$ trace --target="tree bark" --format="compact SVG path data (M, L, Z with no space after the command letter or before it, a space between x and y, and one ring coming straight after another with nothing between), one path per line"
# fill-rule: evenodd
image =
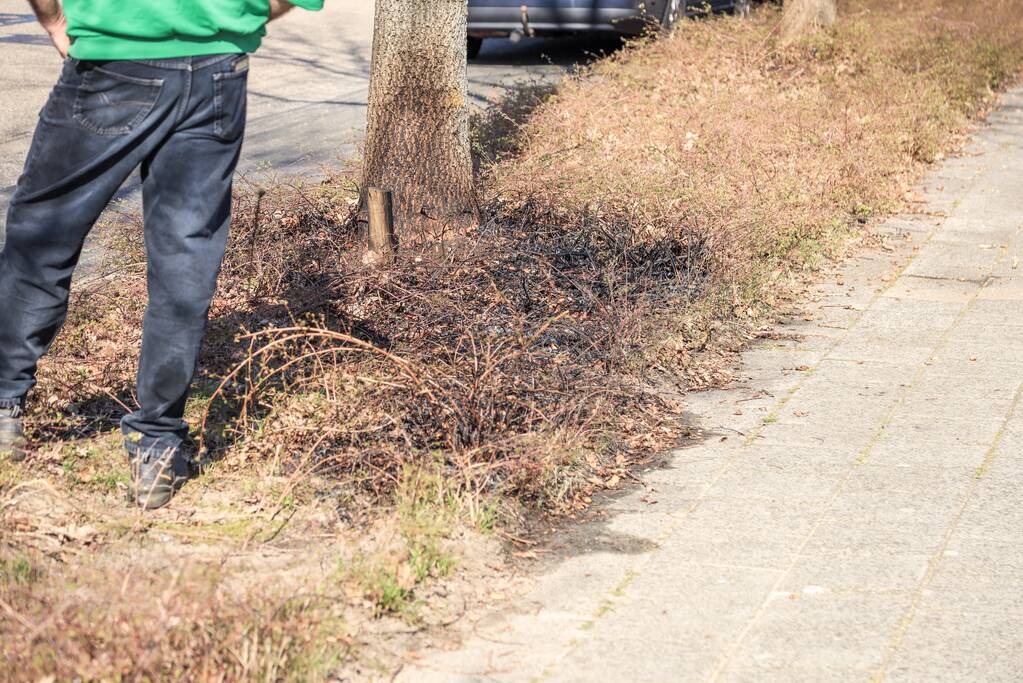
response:
M378 187L393 191L396 232L401 241L439 240L452 233L461 234L478 222L478 204L475 192L470 145L467 81L467 0L376 0L375 20L363 188Z
M780 32L783 43L790 43L815 31L830 27L835 22L837 14L837 5L836 0L784 0L784 12Z

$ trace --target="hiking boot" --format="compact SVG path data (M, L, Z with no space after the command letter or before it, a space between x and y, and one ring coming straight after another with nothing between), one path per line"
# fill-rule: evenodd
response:
M145 444L145 439L132 434L126 438L125 445L128 455L131 474L128 497L130 502L148 510L160 508L168 504L175 494L187 480L190 474L190 461L181 447L170 447L153 444Z
M27 443L24 437L22 421L22 410L19 404L12 406L0 406L0 460L7 459L16 462L24 460L26 456L26 447Z

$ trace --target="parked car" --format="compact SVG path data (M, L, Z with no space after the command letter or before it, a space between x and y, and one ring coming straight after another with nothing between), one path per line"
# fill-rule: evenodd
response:
M750 0L469 0L468 21L469 28L468 51L470 59L478 56L485 37L509 37L516 42L524 36L536 36L583 32L614 32L626 34L637 34L655 25L669 28L683 16L712 11L745 11Z

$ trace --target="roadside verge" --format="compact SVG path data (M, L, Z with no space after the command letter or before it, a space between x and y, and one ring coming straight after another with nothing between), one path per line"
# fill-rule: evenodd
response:
M1023 61L1020 3L920 4L901 9L874 2L849 7L835 34L781 50L773 42L778 13L767 8L751 19L688 22L668 39L636 46L594 67L539 106L484 177L491 217L474 239L436 258L408 252L389 270L363 268L351 208L355 193L342 174L319 187L274 187L264 198L243 192L196 400L188 410L215 462L169 511L146 517L121 515L114 502L124 477L112 424L131 399L130 386L144 293L137 228L116 231L117 267L103 283L78 294L72 319L44 369L30 420L39 449L25 467L3 466L4 584L4 653L28 677L121 674L126 676L318 678L335 669L380 674L360 653L402 633L446 624L434 602L458 561L477 568L477 581L463 593L478 601L495 579L455 542L463 534L519 538L519 524L538 510L566 514L587 506L594 490L624 486L635 464L687 436L683 392L728 380L730 356L792 295L792 284L847 247L863 221L912 200L911 179L950 148ZM141 578L133 568L143 559L153 571ZM147 600L154 585L167 600ZM400 617L378 629L380 615Z

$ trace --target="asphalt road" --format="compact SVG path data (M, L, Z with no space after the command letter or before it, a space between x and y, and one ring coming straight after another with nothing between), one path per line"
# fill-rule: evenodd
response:
M264 45L253 59L250 78L249 123L240 172L252 177L267 174L314 176L354 153L364 131L371 51L373 2L365 0L328 0L326 9L316 14L297 10L272 25ZM0 0L0 128L0 224L26 155L37 118L60 68L60 59L36 23L25 0ZM479 107L499 96L506 89L520 80L554 80L595 52L613 49L615 42L606 38L582 37L559 41L527 39L516 45L504 40L487 41L480 58L470 66L470 92ZM131 202L136 181L130 180L121 195Z

